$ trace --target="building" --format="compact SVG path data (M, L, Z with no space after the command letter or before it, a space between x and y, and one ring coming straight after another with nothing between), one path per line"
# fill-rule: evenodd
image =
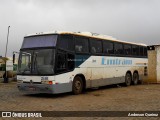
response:
M2 56L0 56L0 78L2 78L5 71L4 67L5 63L5 62Z
M12 58L10 57L4 58L6 57L0 57L0 78L3 78L3 76L5 72L6 67L5 63L6 59L7 61L11 61L12 62ZM7 72L7 76L11 78L15 76L16 74L17 67L17 63L18 59L17 60L16 58L15 63L13 67L13 70L8 70ZM12 63L12 64L13 64L14 63Z
M147 82L150 83L160 83L160 45L151 45L153 46L148 46L148 78Z

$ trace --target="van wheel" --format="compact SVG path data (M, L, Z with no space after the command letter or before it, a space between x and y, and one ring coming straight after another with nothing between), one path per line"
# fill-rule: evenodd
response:
M76 76L73 81L72 90L72 92L76 95L82 93L83 87L83 83L81 77L77 76Z
M130 86L131 85L132 77L131 79L131 74L130 73L126 73L125 80L125 86Z
M138 73L135 72L133 75L133 85L137 85L139 80L139 76Z

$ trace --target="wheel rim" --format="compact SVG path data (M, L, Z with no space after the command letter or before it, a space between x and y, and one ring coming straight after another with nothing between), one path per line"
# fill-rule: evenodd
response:
M134 74L134 84L137 84L138 80L138 75L136 74Z
M81 86L82 86L80 81L76 81L75 83L75 87L76 91L80 91L81 90Z
M129 85L130 85L131 81L131 78L129 74L127 74L126 79L126 84Z

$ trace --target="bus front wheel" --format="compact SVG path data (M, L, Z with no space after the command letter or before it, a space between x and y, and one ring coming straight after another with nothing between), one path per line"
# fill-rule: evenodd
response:
M125 86L130 86L131 84L132 79L131 74L127 72L125 78Z
M81 77L77 76L76 76L73 81L72 90L72 92L76 95L82 93L83 87L83 82Z

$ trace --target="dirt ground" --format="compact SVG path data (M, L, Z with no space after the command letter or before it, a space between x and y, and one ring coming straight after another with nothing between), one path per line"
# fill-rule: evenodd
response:
M113 85L115 86L108 86L102 87L98 89L90 89L85 92L85 93L78 95L73 95L70 93L61 94L57 95L49 95L45 94L31 95L22 94L22 93L18 91L16 84L17 83L11 83L3 84L5 83L0 83L0 111L160 111L160 84L139 85L135 86L124 87ZM132 120L139 119L143 119L145 120L146 118L131 117L131 118L126 117L120 118L97 118L99 117L92 118L90 117L86 118L80 117L82 118L64 118L58 117L57 120L66 119L68 120L73 119L107 119L124 119L122 120L130 119L134 119ZM159 119L154 117L155 118L152 117L148 118L147 119ZM49 119L53 119L51 118L46 118Z

